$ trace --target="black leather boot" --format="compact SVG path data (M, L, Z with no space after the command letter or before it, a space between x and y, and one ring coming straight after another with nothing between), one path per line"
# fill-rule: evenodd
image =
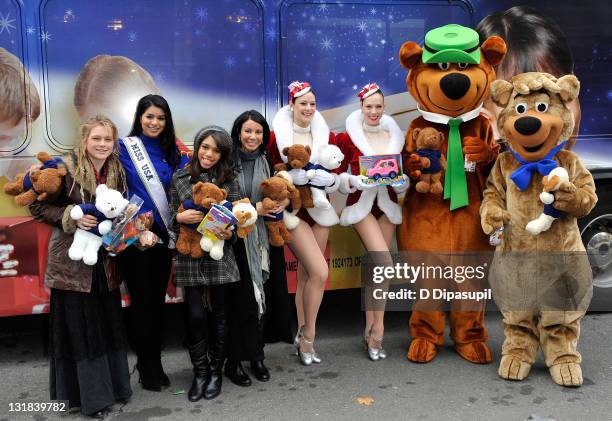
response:
M138 356L137 368L139 373L139 381L144 389L157 392L161 391L162 387L159 377L157 373L150 355L141 353L139 353Z
M194 402L200 400L205 394L205 389L210 377L210 372L208 359L206 351L207 345L205 339L193 345L189 346L189 353L194 369L194 376L191 387L188 393L188 400Z
M249 386L253 383L250 378L246 372L245 372L241 362L237 362L228 360L225 365L225 375L236 385L245 387Z
M203 397L208 400L216 398L221 392L222 384L222 371L224 359L210 359L210 374L204 386L204 392Z
M265 382L270 380L270 373L268 369L262 360L253 361L251 361L251 370L256 379L260 381Z

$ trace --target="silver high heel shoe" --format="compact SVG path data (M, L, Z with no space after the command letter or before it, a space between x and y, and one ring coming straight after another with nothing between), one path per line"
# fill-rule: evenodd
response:
M315 353L313 348L312 347L313 341L308 341L304 335L302 334L300 338L302 342L310 346L311 351L310 352L304 351L302 351L300 345L298 344L297 350L299 358L301 363L306 366L310 366L314 361L314 355Z
M301 326L298 330L294 339L293 343L296 348L295 356L299 356L299 340L303 335L303 327L305 326ZM322 360L314 348L313 347L312 354L312 362L316 364L321 364Z
M379 348L369 346L369 335L364 335L364 341L365 347L367 351L369 359L373 361L377 361L380 359L385 359L387 356L386 351L382 347L382 338L376 338L372 336L372 338L376 343L381 344Z

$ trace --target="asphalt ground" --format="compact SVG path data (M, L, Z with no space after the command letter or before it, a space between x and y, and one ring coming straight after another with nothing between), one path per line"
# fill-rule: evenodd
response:
M272 379L264 384L253 379L254 384L247 388L236 386L225 377L221 396L211 401L188 402L186 394L191 381L191 369L187 353L183 346L182 308L179 304L167 308L166 344L163 354L164 366L172 382L171 387L159 393L142 390L137 381L137 374L132 375L133 398L126 406L115 405L106 420L277 420L483 420L587 420L591 421L612 420L612 313L588 314L583 321L579 349L583 356L584 385L580 388L563 388L553 383L540 355L527 380L520 382L503 381L496 372L503 336L500 314L492 312L486 316L495 360L492 365L474 365L460 358L451 347L449 338L434 361L428 364L415 364L404 359L409 340L407 333L407 313L387 312L386 319L385 347L389 355L385 361L372 362L368 360L361 339L363 318L359 308L359 291L327 292L321 310L316 347L323 360L322 364L305 367L300 365L291 344L279 343L266 345L266 363L271 372ZM9 403L48 402L48 363L44 355L44 316L0 318L0 421L24 419L45 420L79 420L80 414L58 414L50 412L9 413ZM130 354L130 367L135 364L135 357Z

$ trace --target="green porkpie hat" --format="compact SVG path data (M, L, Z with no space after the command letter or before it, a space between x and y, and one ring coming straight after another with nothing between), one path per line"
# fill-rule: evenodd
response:
M430 30L425 37L422 59L423 63L441 63L445 62L454 63L461 63L480 64L479 34L474 30L457 24L449 24L444 26Z

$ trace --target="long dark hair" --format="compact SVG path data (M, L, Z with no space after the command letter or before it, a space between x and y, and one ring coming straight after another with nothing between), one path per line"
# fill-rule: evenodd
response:
M236 153L241 147L240 135L243 124L249 120L251 120L261 125L263 129L263 140L258 149L262 153L266 152L270 137L270 129L268 124L262 114L255 110L250 110L244 112L237 117L233 124L231 132L231 137L233 142L234 150Z
M194 139L194 145L193 154L189 163L190 183L194 184L199 181L200 175L204 170L201 168L198 157L198 152L202 142L208 137L212 137L215 141L217 148L221 151L221 156L218 162L211 169L207 170L213 179L215 184L220 187L226 182L234 181L235 175L232 162L232 151L233 149L231 136L221 127L212 125L204 127L197 132Z
M508 54L499 66L498 71L502 77L509 79L514 75L526 72L541 71L547 72L557 76L573 73L574 60L565 35L559 26L551 19L530 6L516 6L504 11L493 13L482 20L477 27L481 43L489 37L495 35L502 37L508 46Z
M128 136L140 136L143 132L141 121L141 117L149 107L154 106L162 109L165 115L165 128L159 136L162 148L167 161L175 171L180 159L180 154L176 142L176 136L171 112L167 101L162 96L154 94L150 94L141 98L137 105L131 130Z

